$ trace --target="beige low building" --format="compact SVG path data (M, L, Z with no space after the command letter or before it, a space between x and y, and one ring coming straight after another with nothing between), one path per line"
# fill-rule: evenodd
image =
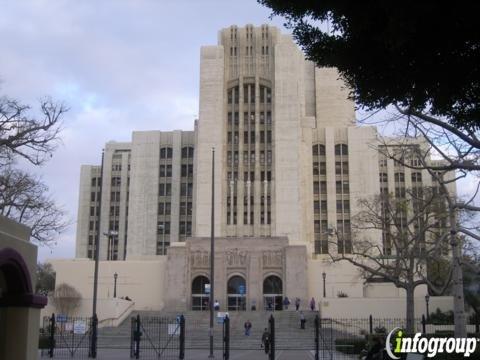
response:
M357 201L380 193L381 188L411 187L411 172L379 157L376 128L356 126L354 103L348 99L348 92L335 69L319 68L307 60L289 36L270 26L255 27L248 25L242 28L234 26L219 31L219 45L201 47L199 117L192 131L156 131L134 132L130 143L108 142L102 166L83 166L81 170L76 260L53 262L59 277L77 287L86 298L91 297L93 260L94 244L97 236L100 244L100 298L112 296L113 272L119 273L118 295L133 298L137 309L200 309L205 307L209 281L209 239L211 228L212 149L215 149L215 211L214 228L216 239L215 266L215 295L226 310L249 310L281 305L282 297L301 298L304 305L312 297L321 302L326 315L365 316L369 313L385 316L402 316L404 309L404 294L390 283L366 283L354 266L342 263L331 264L330 254L352 252L351 215L358 211ZM451 308L451 298L432 299L432 307ZM343 235L334 245L328 235L333 230ZM364 235L376 239L382 247L382 234L373 231ZM426 288L420 286L415 295L421 300L426 293ZM398 184L394 174L399 171L404 174L402 184ZM424 302L418 299L419 312ZM348 297L337 298L341 292Z

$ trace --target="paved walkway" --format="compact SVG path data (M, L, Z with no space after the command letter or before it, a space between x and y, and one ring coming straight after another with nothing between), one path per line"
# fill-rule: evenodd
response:
M258 350L232 350L230 353L230 360L267 360L267 356L262 349ZM97 359L102 360L130 360L129 351L128 349L98 349ZM293 359L298 360L313 360L314 358L312 352L303 350L292 351L280 350L276 352L276 360L289 360ZM209 359L209 354L208 350L190 350L186 349L185 358L186 360ZM214 353L215 359L222 360L222 351L217 351ZM41 358L39 354L39 359L49 359L45 357Z
M314 360L314 351L298 350L278 350L276 353L276 360ZM262 349L257 350L230 350L230 360L268 360L267 356ZM131 360L129 349L98 349L97 360ZM209 359L209 350L200 350L186 349L185 356L185 360ZM348 355L337 352L334 352L331 359L329 353L325 353L325 358L322 357L322 353L320 353L320 359L331 360L355 360L359 358L354 355ZM53 359L89 359L85 356L81 357L56 357ZM214 352L215 359L219 360L223 359L221 350L218 350ZM49 358L47 357L40 357L40 351L38 360L44 360ZM167 357L164 359L177 359L177 355L173 357ZM154 359L151 357L140 357L140 359Z

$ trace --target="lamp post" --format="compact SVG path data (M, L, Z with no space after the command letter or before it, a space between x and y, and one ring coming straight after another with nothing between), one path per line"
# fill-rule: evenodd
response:
M212 193L211 194L211 240L210 263L210 299L209 303L210 313L210 326L209 331L210 349L209 358L214 358L213 349L213 337L214 315L214 254L214 198L215 200L214 193L214 183L215 169L214 165L215 155L215 148L212 148L212 175L211 182L212 180L211 189Z
M326 295L326 273L324 272L322 273L323 283L323 296L325 299Z
M431 320L429 318L429 301L430 297L428 293L425 297L426 307L427 317L427 321Z
M116 298L117 281L118 276L119 275L115 272L113 276L114 276L114 293L113 297Z
M100 176L98 179L99 183L98 204L99 204L97 213L96 215L98 220L96 229L95 234L95 239L94 258L95 262L94 267L93 296L92 311L92 318L91 345L89 351L89 357L96 358L97 352L97 313L96 315L97 307L98 276L99 268L99 250L100 242L101 220L101 208L102 200L103 180L104 158L104 150L102 149Z

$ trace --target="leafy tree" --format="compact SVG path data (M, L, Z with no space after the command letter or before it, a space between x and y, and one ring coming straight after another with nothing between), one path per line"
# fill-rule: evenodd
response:
M319 66L336 67L352 90L351 95L358 105L371 109L383 109L392 103L416 113L428 112L463 129L477 129L480 125L480 33L477 16L480 6L477 2L406 1L398 2L372 1L368 2L336 0L257 0L262 4L273 9L273 15L283 15L287 20L287 26L293 28L293 36L303 49L307 57Z
M36 293L40 293L46 295L51 292L55 289L55 283L56 275L51 264L46 262L46 263L37 263L36 276L37 280L36 285Z

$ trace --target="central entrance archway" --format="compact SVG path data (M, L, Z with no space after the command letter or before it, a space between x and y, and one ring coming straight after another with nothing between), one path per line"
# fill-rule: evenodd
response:
M206 285L209 285L210 283L209 279L205 276L200 275L200 276L195 277L192 283L192 310L209 310L209 292Z
M269 275L271 276L266 277L263 283L263 287L264 307L265 310L282 310L283 306L283 285L282 281L279 276L273 275Z
M246 283L244 278L240 276L236 275L231 277L228 281L227 289L228 305L228 311L246 311Z

